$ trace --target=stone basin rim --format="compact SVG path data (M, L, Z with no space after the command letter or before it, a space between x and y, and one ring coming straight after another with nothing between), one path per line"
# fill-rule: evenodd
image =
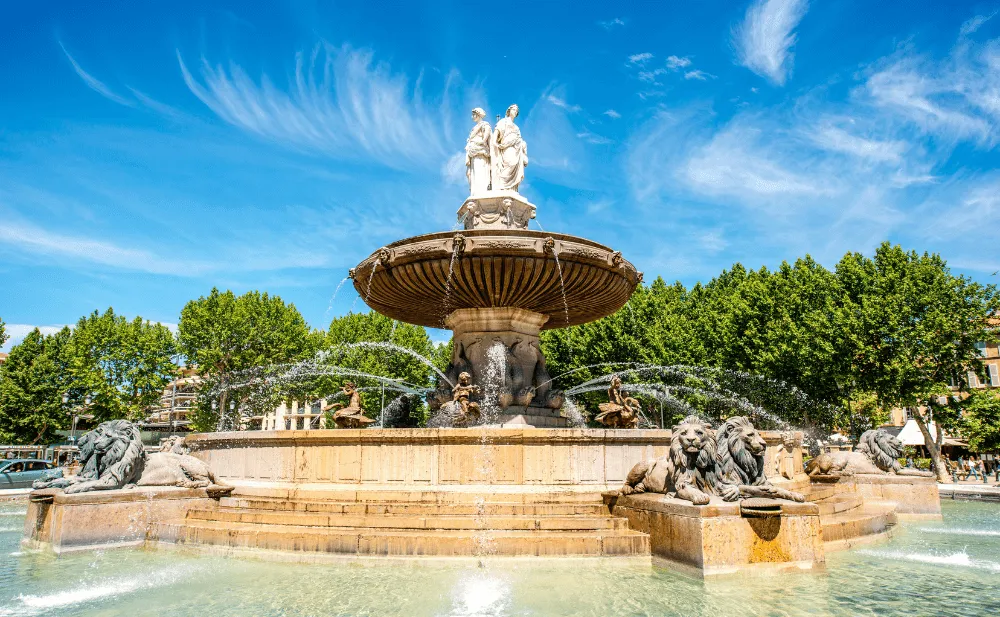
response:
M532 230L480 229L431 233L399 240L378 249L352 269L350 274L356 291L371 308L394 319L413 324L442 328L449 314L459 309L486 309L507 308L522 309L545 316L542 329L557 328L587 323L613 313L622 307L642 280L642 274L620 252L588 239L565 234Z

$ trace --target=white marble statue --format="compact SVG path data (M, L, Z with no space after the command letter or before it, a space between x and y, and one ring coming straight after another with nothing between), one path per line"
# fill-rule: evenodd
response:
M466 146L466 158L467 176L470 186L470 195L479 195L487 192L491 181L490 144L492 135L489 123L484 120L486 113L482 108L477 107L472 110L472 119L476 123L469 135Z
M521 136L520 129L514 124L514 120L518 115L519 109L516 103L507 109L505 118L499 121L495 127L490 145L491 149L492 175L492 191L509 190L517 191L524 177L524 168L528 165L527 146Z

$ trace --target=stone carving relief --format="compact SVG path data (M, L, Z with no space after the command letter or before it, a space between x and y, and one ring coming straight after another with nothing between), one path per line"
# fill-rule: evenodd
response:
M595 421L611 428L638 428L640 405L639 401L635 398L623 396L621 392L622 381L618 375L614 375L611 380L608 391L609 402L599 404L600 413L595 417Z
M766 442L757 430L746 417L737 416L726 420L716 433L718 474L720 485L720 493L728 500L739 498L761 497L776 498L799 502L805 501L803 495L774 486L768 479L765 470L765 460Z
M932 477L933 472L904 468L899 464L898 459L902 452L902 443L894 436L881 428L867 431L861 435L856 451L852 452L843 451L824 453L810 460L805 470L809 475L844 476L856 474L889 474Z
M489 123L485 121L486 112L481 108L477 107L472 110L472 119L475 124L467 140L465 161L467 170L467 176L470 186L470 195L476 195L484 193L489 190L491 179L491 150L492 130Z

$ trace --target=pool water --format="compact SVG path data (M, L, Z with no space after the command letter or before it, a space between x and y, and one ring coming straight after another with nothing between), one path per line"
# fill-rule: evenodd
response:
M705 583L668 570L612 560L493 560L480 567L468 561L407 562L374 560L363 562L287 563L232 558L193 551L120 550L81 553L58 557L19 550L25 505L0 503L0 615L110 616L114 615L203 616L476 616L700 616L869 615L881 617L931 615L1000 616L1000 504L944 501L944 522L905 522L890 542L827 555L826 570L761 577L716 579Z

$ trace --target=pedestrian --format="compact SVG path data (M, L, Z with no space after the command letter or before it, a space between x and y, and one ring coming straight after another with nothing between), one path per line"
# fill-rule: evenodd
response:
M966 475L965 480L968 481L970 476L975 478L979 481L981 479L976 459L971 456L967 462L967 471Z

